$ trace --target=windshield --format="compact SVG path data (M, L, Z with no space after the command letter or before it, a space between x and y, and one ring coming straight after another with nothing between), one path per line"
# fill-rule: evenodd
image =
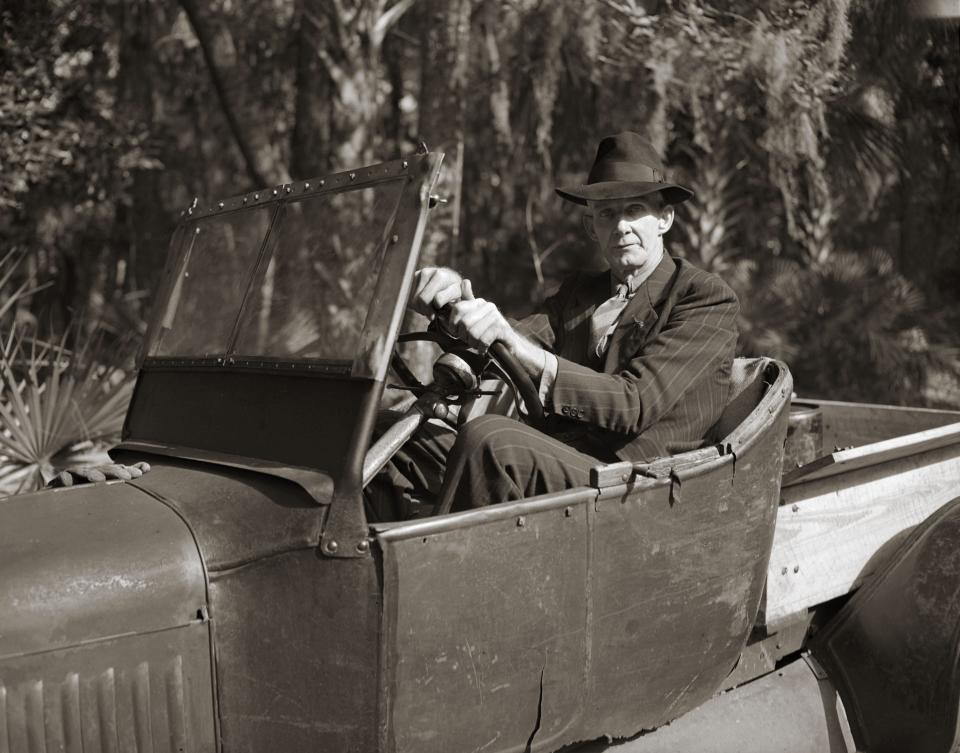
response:
M391 232L406 181L401 177L350 190L295 198L199 219L188 226L166 305L149 356L160 357L212 357L229 355L246 358L349 360L354 357L373 296L385 251L391 246Z

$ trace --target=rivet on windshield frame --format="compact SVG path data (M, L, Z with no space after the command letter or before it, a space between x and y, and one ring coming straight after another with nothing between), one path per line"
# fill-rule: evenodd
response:
M395 234L391 236L391 242L394 244L398 243L399 239L399 235Z
M367 540L363 540L358 542L356 546L357 551L361 553L366 553L369 549L369 543Z
M304 185L304 190L308 190L310 188L310 184L309 182L305 182Z
M248 197L244 196L242 199L242 203L245 204L248 202Z
M333 540L326 543L326 551L333 553L337 551L339 547L337 541Z
M519 527L524 527L525 525L525 520L524 516L520 516L517 518L516 525Z
M254 194L254 201L259 200L259 194L257 193L258 194Z
M781 568L781 575L787 575L788 571L788 568L785 566Z
M321 179L319 182L319 186L322 187L325 185L325 180Z
M570 506L564 508L564 513L565 517L572 517L573 511L572 507L568 507Z
M794 573L798 573L800 568L800 567L798 564L794 566L793 571Z
M278 193L278 188L277 190L276 188L272 190L272 194L275 196L277 196L279 192Z
M188 215L192 215L193 214L193 210L192 208L188 208L187 213Z
M352 181L356 179L356 173L352 172L348 174L351 181Z
M288 185L288 186L285 187L285 192L289 194L290 193L292 192L292 187Z
M197 227L195 229L195 234L199 234L200 233L200 229L201 228Z
M403 160L401 164L402 168L402 169L406 169L408 166L408 162L405 160Z
M218 207L219 209L223 209L225 205L224 204L222 201L218 203Z

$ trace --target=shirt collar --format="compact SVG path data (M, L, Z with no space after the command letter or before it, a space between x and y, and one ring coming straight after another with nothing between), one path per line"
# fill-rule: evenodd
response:
M631 274L624 280L620 280L615 276L611 269L610 282L611 296L616 295L621 284L626 283L628 287L627 299L632 297L647 280L651 280L656 277L658 279L663 275L656 275L664 266L664 261L670 258L665 248L662 253L662 257L655 267L639 270ZM655 292L650 290L651 301L659 294L659 290ZM665 280L660 287L665 284Z

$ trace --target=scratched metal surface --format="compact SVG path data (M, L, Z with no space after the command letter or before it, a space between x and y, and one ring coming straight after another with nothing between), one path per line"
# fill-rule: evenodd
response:
M324 557L314 547L279 554L210 575L211 620L215 635L220 723L223 753L277 751L326 751L368 753L378 749L377 697L380 600L376 564L373 558L333 559Z
M523 750L535 739L537 750L553 739L560 745L577 722L586 702L588 572L590 538L588 523L596 491L585 489L519 515L511 512L517 505L470 514L470 522L432 533L382 541L384 561L385 621L385 703L390 735L386 750L430 752Z
M12 497L0 503L0 657L45 651L115 635L167 628L190 623L207 601L202 563L190 531L172 510L127 484L114 482L38 492Z

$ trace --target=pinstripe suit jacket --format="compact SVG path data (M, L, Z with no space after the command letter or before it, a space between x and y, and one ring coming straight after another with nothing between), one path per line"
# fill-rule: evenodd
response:
M602 460L645 460L698 448L726 405L737 334L738 299L729 286L718 277L665 254L663 260L625 306L602 361L589 352L590 319L596 307L611 296L610 273L572 275L538 312L518 322L516 329L558 357L558 369L547 410L552 413L547 432Z

